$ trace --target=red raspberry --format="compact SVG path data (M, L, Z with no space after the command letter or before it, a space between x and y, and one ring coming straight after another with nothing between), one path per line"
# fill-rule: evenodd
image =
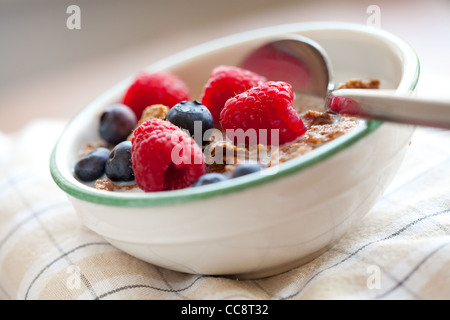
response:
M168 106L170 108L181 101L190 100L190 96L189 91L185 83L175 75L167 72L160 71L152 73L142 72L137 75L134 81L129 87L124 95L122 103L130 107L135 113L138 119L140 119L143 110L150 105L161 104Z
M287 82L280 82L270 81L260 86L252 88L227 100L224 108L221 113L221 125L226 131L228 137L236 143L242 143L245 137L250 141L256 134L257 143L272 145L280 145L291 141L305 133L306 129L300 117L297 113L293 105L294 95L292 88ZM274 141L272 141L272 134L278 134L279 136L273 135ZM256 142L251 140L248 144L253 144ZM278 132L271 131L278 128Z
M188 187L198 180L206 171L206 167L202 150L190 136L184 131L167 121L159 119L152 119L141 124L134 132L131 151L132 157L132 165L137 185L143 190L147 192L155 191L174 190Z
M267 81L266 78L259 75L248 70L231 66L220 66L213 69L208 81L204 87L201 99L201 103L207 107L213 116L214 122L217 126L220 121L220 113L223 108L226 101L230 98L251 88L262 84Z
M362 107L359 103L349 98L337 96L334 96L329 99L329 105L330 111L340 114L352 116L367 117L368 115L366 111Z

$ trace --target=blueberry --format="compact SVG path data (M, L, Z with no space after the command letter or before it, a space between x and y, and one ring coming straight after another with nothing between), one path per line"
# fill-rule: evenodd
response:
M243 164L238 164L235 168L231 176L231 178L235 178L243 176L249 174L261 171L262 167L259 163L241 163Z
M214 121L211 113L207 107L203 105L198 101L182 101L171 108L166 115L166 120L183 129L188 130L190 134L200 146L209 141L209 136L205 136L205 132L210 129L214 128Z
M218 173L207 173L200 177L192 186L193 187L201 186L215 183L227 180L229 179L226 175Z
M95 180L99 178L104 174L105 170L105 164L110 154L110 150L101 146L100 148L95 149L78 160L74 167L75 175L81 180L87 182Z
M132 133L137 124L137 119L135 114L128 106L121 104L116 104L107 108L102 114L100 118L99 131L101 137L107 142L112 145L115 145L122 141L126 140L128 136Z
M130 181L134 180L134 177L131 160L131 141L123 141L115 146L111 152L106 162L105 169L106 176L113 181Z

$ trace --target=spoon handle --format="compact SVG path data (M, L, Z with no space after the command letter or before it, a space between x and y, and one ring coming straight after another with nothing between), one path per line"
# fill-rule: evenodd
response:
M413 94L398 94L395 90L375 89L338 89L329 93L328 106L327 106L330 111L343 114L349 114L365 118L409 124L450 129L450 98L446 99L431 98Z

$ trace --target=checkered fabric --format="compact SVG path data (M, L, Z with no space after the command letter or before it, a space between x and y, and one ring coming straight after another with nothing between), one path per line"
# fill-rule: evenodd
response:
M122 252L82 225L65 194L54 183L49 172L49 158L51 150L66 122L62 120L41 120L31 123L15 135L0 135L0 299L170 299L360 299L450 299L450 131L418 127L413 137L406 157L397 175L385 194L365 218L333 247L310 263L275 276L253 280L237 280L232 278L185 274L164 269L141 261Z

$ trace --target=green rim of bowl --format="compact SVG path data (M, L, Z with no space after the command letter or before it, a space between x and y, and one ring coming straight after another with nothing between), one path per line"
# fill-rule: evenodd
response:
M301 157L281 164L276 168L265 169L275 171L275 174L253 174L206 186L170 191L147 193L133 193L113 192L98 190L83 184L72 177L68 178L61 172L56 161L58 149L67 127L62 133L53 150L50 159L50 170L52 178L59 187L69 195L78 199L96 204L123 207L147 207L173 205L207 199L232 193L259 186L300 171L318 163L351 146L383 125L382 121L371 120L364 123L361 127L322 146ZM420 70L419 60L413 49L409 47L410 51L415 54L415 73L405 91L414 91L418 81ZM338 27L354 29L354 24L337 23ZM313 23L314 26L326 28L330 23L321 24ZM395 37L383 31L384 36ZM395 36L396 41L405 42ZM287 29L291 26L296 25L286 25Z

